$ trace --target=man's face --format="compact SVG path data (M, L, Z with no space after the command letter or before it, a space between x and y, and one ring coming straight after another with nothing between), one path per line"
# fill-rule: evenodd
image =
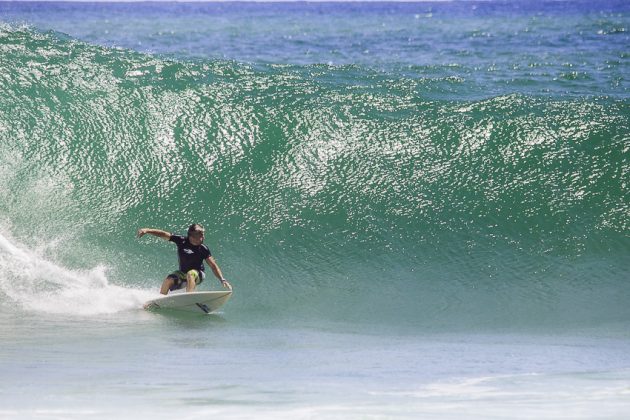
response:
M198 232L192 232L189 236L189 242L193 245L199 245L203 243L204 238L204 234L205 233L201 232L196 231Z

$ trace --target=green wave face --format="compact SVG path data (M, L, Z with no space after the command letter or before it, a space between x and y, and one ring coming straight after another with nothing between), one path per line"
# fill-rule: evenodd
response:
M88 45L56 34L6 26L0 28L0 220L3 232L39 254L73 270L108 265L110 282L128 287L158 287L162 277L176 266L175 251L169 244L134 239L136 228L148 226L183 233L190 223L199 222L207 227L207 243L238 293L231 304L245 316L326 318L433 326L569 324L629 321L627 277L629 242L628 164L630 108L627 100L506 95L475 100L444 100L426 92L448 92L449 78L411 79L356 67L249 65L226 61L176 62L123 50ZM13 263L5 256L0 262L4 269Z

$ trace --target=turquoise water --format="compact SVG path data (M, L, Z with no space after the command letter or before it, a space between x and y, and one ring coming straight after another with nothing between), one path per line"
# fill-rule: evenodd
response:
M534 417L620 417L629 410L629 197L628 6L621 2L454 2L450 3L198 4L0 3L0 329L1 415L8 418L156 417L384 417ZM192 221L207 227L207 243L236 292L220 314L210 317L163 316L141 310L177 262L173 246L153 238L135 239L138 227L156 227L181 234ZM209 277L202 288L219 289L219 283Z

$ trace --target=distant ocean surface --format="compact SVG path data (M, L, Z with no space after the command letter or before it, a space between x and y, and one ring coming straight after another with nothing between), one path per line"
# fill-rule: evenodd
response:
M410 3L112 3L0 2L0 398L0 418L336 418L626 418L630 410L630 4L626 1L458 1ZM193 221L206 226L206 242L234 289L233 297L217 316L171 316L143 311L141 303L157 295L163 277L178 266L174 245L152 238L135 239L138 227L155 227L182 234ZM220 289L210 272L201 289Z

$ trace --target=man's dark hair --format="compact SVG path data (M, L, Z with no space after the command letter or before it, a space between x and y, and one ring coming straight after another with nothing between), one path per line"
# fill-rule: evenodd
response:
M188 236L196 232L200 232L204 234L205 230L200 224L196 224L197 223L190 225L190 227L188 229Z

